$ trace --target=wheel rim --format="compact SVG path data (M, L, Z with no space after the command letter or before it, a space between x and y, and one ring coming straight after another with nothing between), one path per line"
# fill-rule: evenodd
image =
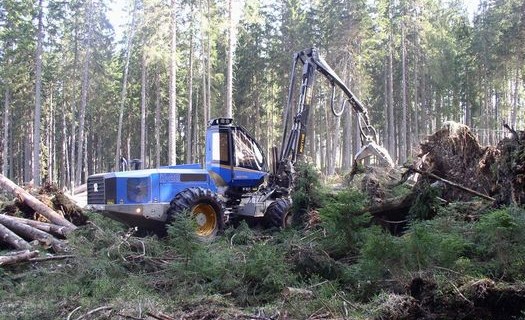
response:
M207 204L198 204L192 209L192 214L197 224L197 228L196 232L199 236L204 237L208 236L213 235L217 225L217 218L216 213L214 209L211 205Z

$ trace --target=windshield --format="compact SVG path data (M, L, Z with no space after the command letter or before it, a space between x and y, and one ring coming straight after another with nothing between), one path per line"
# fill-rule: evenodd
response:
M264 157L262 152L260 148L253 139L240 128L237 128L232 131L233 142L235 147L234 152L235 166L251 169L259 171L266 171Z

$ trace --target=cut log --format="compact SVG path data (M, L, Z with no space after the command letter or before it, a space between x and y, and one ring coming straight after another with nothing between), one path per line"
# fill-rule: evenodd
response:
M66 237L72 230L66 227L39 221L22 218L11 216L5 215L3 219L10 219L24 224L29 225L44 232L52 234L56 236Z
M67 220L59 214L44 204L36 198L17 185L6 177L0 173L0 185L13 194L22 201L28 205L32 208L37 212L48 219L53 223L59 225L64 226L72 230L76 229L76 226Z
M56 252L61 252L66 251L67 247L63 242L55 238L51 235L43 231L37 229L25 224L6 218L7 216L3 214L0 214L0 223L14 232L20 235L29 239L36 240L43 244L52 248Z
M82 185L75 187L72 193L74 195L88 191L87 190L87 184L82 184Z
M0 256L0 266L15 264L20 262L27 261L31 258L33 258L37 256L39 251L35 251L25 250L24 251L18 252L14 252L8 255Z
M15 249L21 250L28 249L26 250L32 249L31 245L26 241L13 232L2 224L0 224L0 239L4 242L10 245Z
M309 299L309 298L313 298L314 294L313 291L307 289L290 287L285 287L282 292L282 296L286 298L293 297L301 297Z

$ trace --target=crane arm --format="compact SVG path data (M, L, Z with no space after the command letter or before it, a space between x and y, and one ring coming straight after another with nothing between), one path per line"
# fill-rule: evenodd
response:
M332 87L331 109L335 116L342 116L347 101L358 115L362 147L356 156L354 160L360 160L367 156L374 155L378 156L393 166L393 162L386 150L377 144L377 135L375 130L370 124L367 110L359 100L319 54L316 48L310 48L295 53L293 58L287 103L285 111L283 137L280 156L274 155L274 161L278 162L275 171L276 180L286 182L277 184L285 187L293 179L289 173L293 172L293 167L297 160L304 152L308 120L312 99L316 73L321 73L330 83ZM293 92L296 85L296 69L300 61L302 65L302 72L300 92L292 121L290 119L293 107ZM336 111L334 107L335 90L337 86L347 97L340 110ZM288 127L291 122L290 130Z

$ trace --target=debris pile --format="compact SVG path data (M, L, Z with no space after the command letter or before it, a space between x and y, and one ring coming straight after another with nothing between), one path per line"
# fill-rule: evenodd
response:
M441 129L430 136L421 145L421 150L418 163L416 165L421 171L437 176L452 182L443 186L442 198L448 201L467 201L478 195L473 192L464 192L469 189L484 195L495 198L496 205L507 205L511 204L520 205L525 203L525 131L515 131L509 128L512 136L501 140L497 146L481 146L468 126L448 121ZM457 185L464 187L460 189ZM420 183L424 182L423 178Z
M445 289L437 290L438 286L433 278L414 277L407 286L407 292L403 294L387 294L382 297L378 310L378 314L374 319L499 319L511 319L518 318L525 307L525 288L521 285L513 285L502 283L497 284L489 279L472 280L458 287L454 286Z

